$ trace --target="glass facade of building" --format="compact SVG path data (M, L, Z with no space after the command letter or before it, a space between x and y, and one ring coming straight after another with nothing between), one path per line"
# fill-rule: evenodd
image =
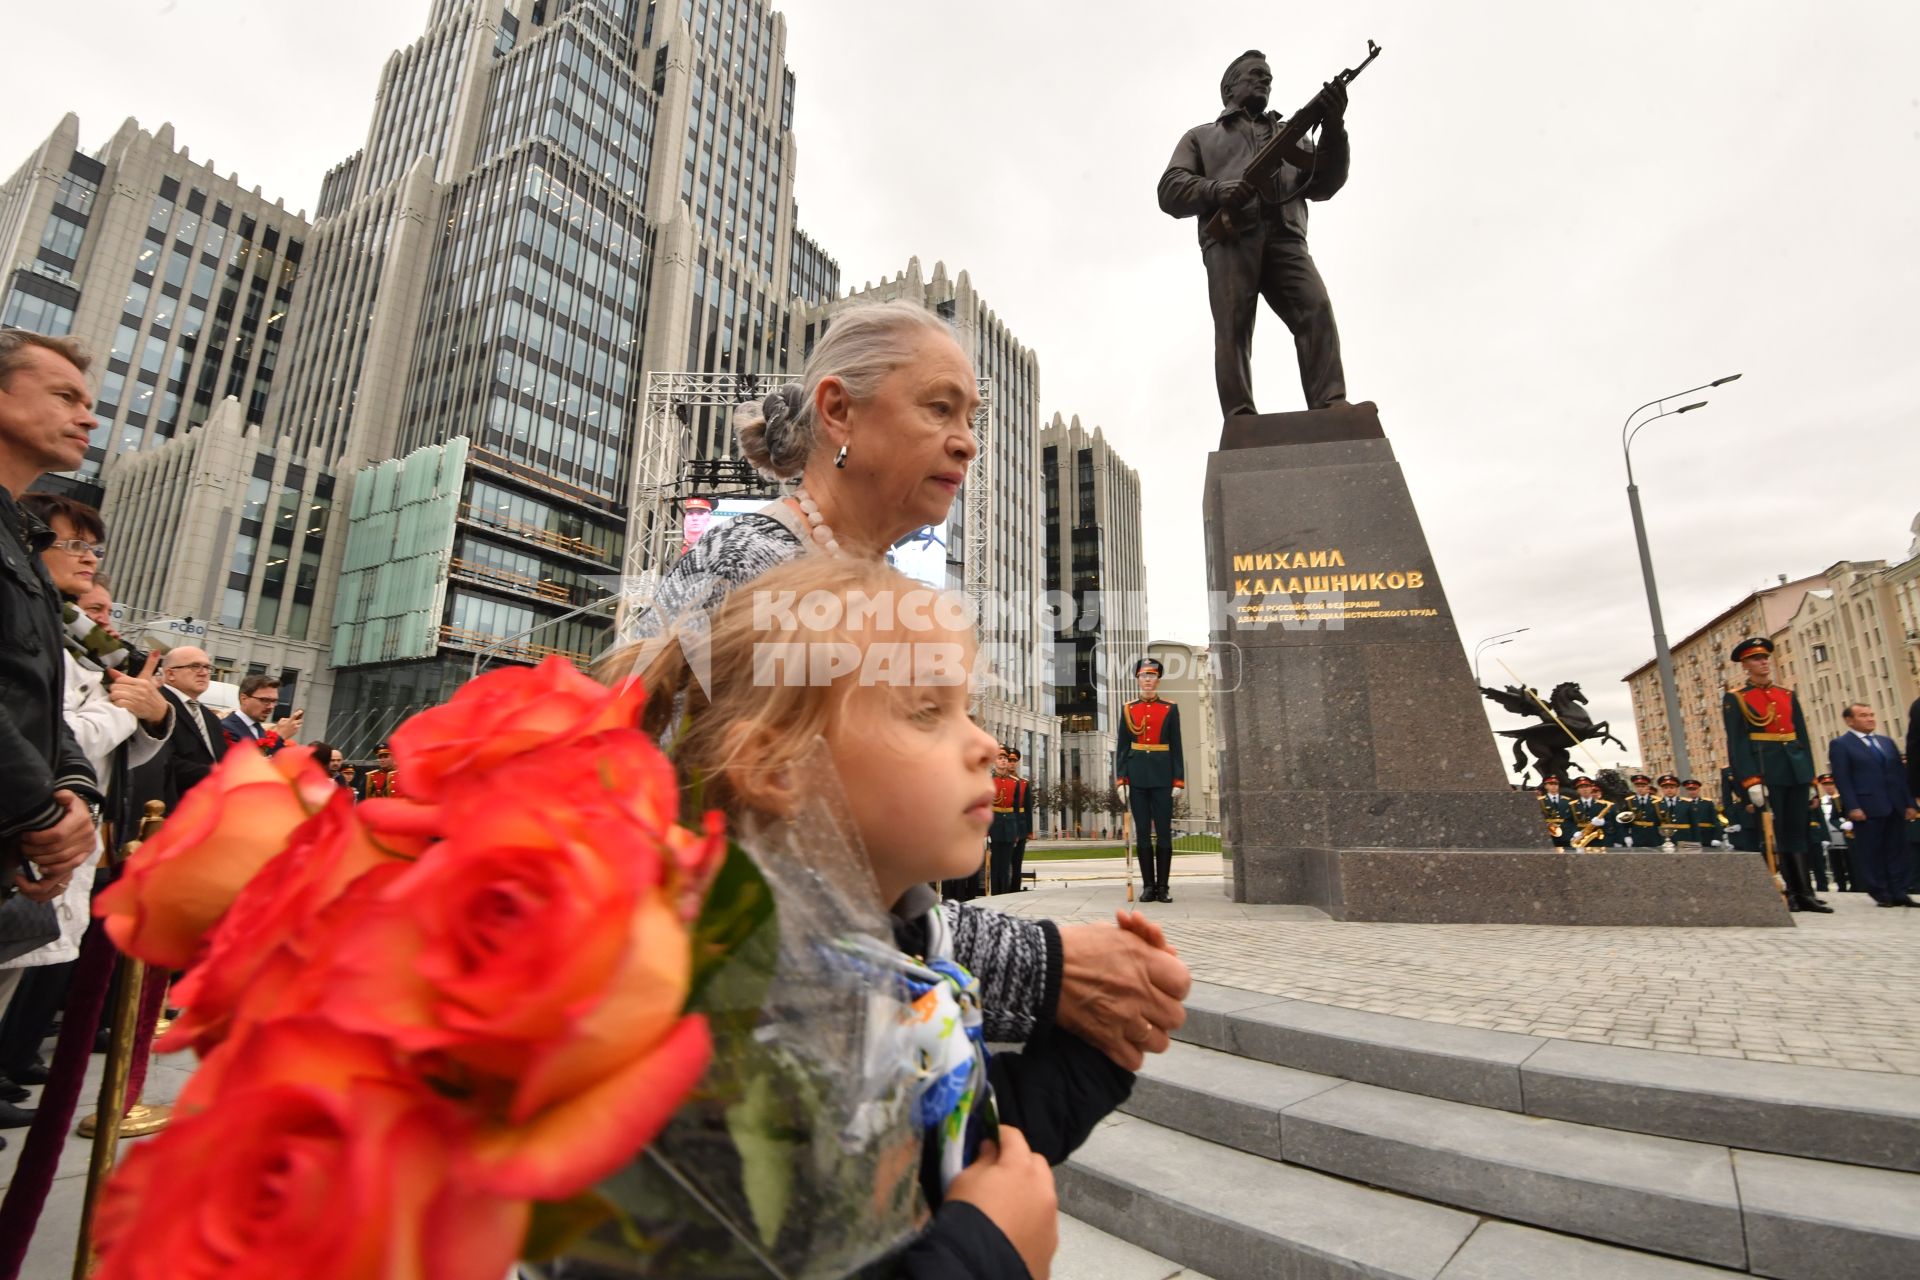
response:
M99 357L95 430L78 478L96 482L111 456L149 447L203 423L222 398L237 398L248 423L262 423L280 354L284 323L304 248L305 220L241 193L130 124L92 156L71 148L60 155L52 200L42 209L31 173L0 188L0 228L16 223L21 250L0 302L0 324L84 338ZM130 254L118 250L135 228L138 234ZM38 229L18 223L38 219Z
M440 700L481 661L533 662L554 654L582 664L604 647L611 621L599 611L575 612L608 597L609 548L618 545L618 521L580 515L581 503L515 472L507 463L456 438L365 469L356 477L345 561L334 617L332 664L338 672L330 740L351 753L366 754L405 715Z
M123 303L96 396L97 427L81 473L97 475L107 456L148 446L204 423L219 399L239 399L247 423L262 423L282 347L285 321L304 248L302 239L169 176L150 200L146 231L124 283Z

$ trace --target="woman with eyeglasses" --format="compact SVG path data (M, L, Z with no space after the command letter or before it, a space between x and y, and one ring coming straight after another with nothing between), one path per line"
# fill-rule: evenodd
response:
M139 658L125 643L78 608L77 600L100 585L99 568L105 553L103 525L98 511L86 504L50 493L28 492L19 505L53 530L53 540L41 552L42 562L62 598L65 675L64 718L112 804L124 794L125 770L155 757L168 737L172 712L151 676L156 657ZM24 1085L44 1083L48 1072L38 1053L64 1000L90 916L90 898L101 850L97 833L94 855L69 874L55 905L61 934L52 942L0 965L26 971L0 1025L0 1128L31 1122L33 1111L15 1105L25 1097Z

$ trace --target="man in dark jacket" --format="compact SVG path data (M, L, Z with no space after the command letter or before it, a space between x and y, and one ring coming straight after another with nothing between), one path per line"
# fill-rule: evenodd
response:
M94 421L85 373L90 358L77 342L15 330L0 331L0 780L0 897L19 893L37 901L51 901L94 848L94 813L101 799L98 782L64 718L65 665L58 594L38 554L52 540L52 532L15 502L44 472L76 469L84 459ZM22 970L0 970L0 1013L4 1010Z
M1327 200L1339 191L1349 175L1350 147L1343 119L1347 98L1344 84L1330 83L1320 93L1326 119L1317 145L1303 142L1302 150L1312 155L1307 172L1285 163L1267 184L1258 187L1243 180L1251 159L1283 125L1279 115L1267 109L1273 77L1264 55L1251 49L1229 64L1220 86L1224 109L1214 122L1191 129L1181 139L1158 185L1159 207L1173 218L1196 217L1215 325L1216 381L1223 417L1256 414L1251 387L1251 343L1259 301L1263 296L1294 335L1303 390L1310 410L1347 400L1337 329L1327 291L1308 250L1306 200ZM1218 243L1207 234L1206 222L1224 205L1244 227L1233 239Z
M1854 876L1879 906L1887 907L1920 907L1907 893L1912 878L1907 859L1906 823L1916 816L1915 803L1895 740L1877 732L1877 716L1868 704L1855 702L1843 712L1847 732L1831 740L1827 752L1846 817L1854 823L1852 854Z
M239 708L219 721L229 745L243 741L253 741L264 755L271 756L293 743L301 727L304 711L296 710L292 715L269 722L262 718L271 715L278 701L281 684L278 678L263 674L252 674L244 678L239 684Z
M220 719L198 701L211 681L212 663L204 650L186 645L170 650L162 663L163 692L175 703L176 713L167 753L166 803L169 811L176 807L181 796L210 773L229 747Z

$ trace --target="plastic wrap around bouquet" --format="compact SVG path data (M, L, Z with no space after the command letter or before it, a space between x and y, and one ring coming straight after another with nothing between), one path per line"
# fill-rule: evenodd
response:
M919 1188L924 1132L933 1127L963 1130L975 1110L991 1132L990 1102L968 1044L979 1039L979 1009L965 972L900 954L824 744L819 743L793 775L801 808L783 822L753 824L735 833L776 904L775 913L756 917L694 996L712 1026L715 1056L698 1087L646 1152L599 1188L620 1210L559 1260L526 1274L557 1280L639 1276L813 1279L858 1274L902 1249L924 1224L928 1208Z
M192 791L95 905L116 945L147 963L187 971L174 993L184 1012L157 1047L201 1056L165 1133L130 1151L95 1214L101 1280L209 1274L325 1280L500 1280L517 1259L549 1257L616 1211L594 1186L635 1162L694 1088L711 1059L710 1024L691 999L771 918L767 890L710 814L699 831L684 826L674 768L638 725L639 687L608 689L557 661L481 677L390 735L409 795L358 805L297 747L267 758L243 743Z

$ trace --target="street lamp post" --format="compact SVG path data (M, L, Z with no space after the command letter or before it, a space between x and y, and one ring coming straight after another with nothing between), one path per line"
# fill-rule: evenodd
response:
M1472 662L1476 685L1480 685L1480 658L1483 651L1488 648L1511 643L1513 638L1520 634L1527 632L1531 628L1523 627L1508 632L1500 633L1487 637L1478 642L1474 650Z
M1743 375L1737 373L1641 405L1628 415L1622 429L1622 446L1627 478L1627 493L1651 620L1657 670L1661 686L1673 755L1675 773L1684 778L1691 773L1671 653L1664 628L1639 492L1632 473L1630 449L1633 438L1648 424L1661 418L1690 412L1706 405L1704 400L1654 414L1634 426L1634 418L1646 409L1694 392L1715 388L1738 379Z

